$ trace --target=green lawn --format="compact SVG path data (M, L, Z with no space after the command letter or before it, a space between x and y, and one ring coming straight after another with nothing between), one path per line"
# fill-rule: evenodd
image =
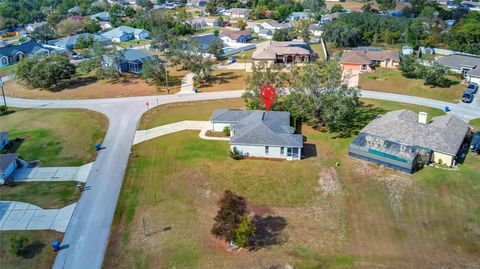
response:
M424 80L420 79L409 79L402 76L400 71L381 68L374 73L364 73L360 74L359 87L366 90L380 91L422 97L450 102L459 102L463 93L467 86L461 84L457 84L447 88L432 87L424 85L423 86Z
M21 158L27 161L40 160L42 166L72 166L81 165L93 161L95 154L94 144L102 141L105 134L108 122L106 118L101 114L92 111L75 109L12 109L16 111L8 115L0 117L0 122L1 130L9 133L9 139L13 140L17 138L23 139L22 143L16 143L16 145L10 152L17 152Z
M119 45L124 48L128 48L132 47L143 46L151 43L151 41L149 40L141 40L134 39L127 41L118 43L118 45Z
M40 182L20 183L13 186L0 186L0 194L1 200L10 201L16 201L29 203L44 208L49 208L58 209L73 203L79 199L80 193L76 192L76 182L71 181L69 182Z
M234 54L229 56L229 57L233 57L237 58L237 62L242 63L250 63L252 62L252 58L251 60L254 51L255 51L254 49L243 52Z
M322 43L318 43L314 44L311 44L310 46L314 52L318 54L319 60L323 60L325 59L325 55L323 51L323 48Z
M10 75L15 74L16 70L16 65L10 65L8 66L4 66L0 67L0 77L6 76Z
M199 139L197 131L180 132L157 138L134 146L117 207L104 268L268 268L275 265L281 268L287 263L297 268L356 268L360 267L405 268L417 268L429 263L433 268L448 263L454 267L476 261L480 252L480 241L475 234L480 227L479 198L480 158L469 154L459 171L448 171L429 167L411 176L406 175L359 161L347 156L348 145L354 137L338 138L337 134L323 133L303 125L302 132L306 137L306 143L315 148L317 155L296 162L248 159L236 161L229 158L227 152L228 144L224 141L208 141ZM219 197L226 188L245 196L254 211L285 218L287 225L282 232L287 238L285 243L253 252L243 251L231 254L210 233ZM143 129L181 120L207 120L215 108L241 107L244 103L239 99L178 104L161 107L146 114L142 121ZM365 99L355 121L365 124L376 115L392 110L404 108L428 112L431 116L444 114L439 110L392 102ZM325 193L320 182L329 177L340 185L336 192Z

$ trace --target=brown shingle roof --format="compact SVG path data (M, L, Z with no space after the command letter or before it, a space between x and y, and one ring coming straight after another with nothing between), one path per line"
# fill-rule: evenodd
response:
M247 36L251 34L252 33L248 30L242 30L238 31L232 30L225 29L227 30L222 30L219 35L221 37L228 37L235 40L239 38L239 37L243 35L243 36Z
M311 51L310 47L305 42L301 41L284 41L286 42L272 41L270 40L257 45L257 49L253 52L252 59L257 60L264 60L275 59L277 55L289 54L310 55Z
M372 51L353 51L349 50L344 52L341 58L340 63L345 64L368 64L372 61L383 61L387 59L390 59L394 61L399 62L399 57L397 52L392 50Z

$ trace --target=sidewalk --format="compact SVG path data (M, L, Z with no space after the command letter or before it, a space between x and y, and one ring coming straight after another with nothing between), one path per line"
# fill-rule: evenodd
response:
M201 130L208 121L182 121L178 122L164 125L146 130L139 130L136 132L133 144L134 145L142 142L148 140L161 136L181 131L188 130Z
M193 73L189 73L184 77L182 78L180 91L176 94L194 94L193 79L194 75Z
M60 232L65 232L76 205L76 203L72 204L60 209L43 209L37 206L28 203L8 201L0 201L0 231L23 230L54 230Z

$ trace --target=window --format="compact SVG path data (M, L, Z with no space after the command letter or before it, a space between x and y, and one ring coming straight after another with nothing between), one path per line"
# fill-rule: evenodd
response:
M6 57L2 57L2 64L5 65L7 64L7 58Z
M269 153L269 146L265 146L265 155L268 155Z
M362 65L361 67L361 71L367 71L367 66L366 65Z
M284 147L281 147L280 152L281 155L284 155Z

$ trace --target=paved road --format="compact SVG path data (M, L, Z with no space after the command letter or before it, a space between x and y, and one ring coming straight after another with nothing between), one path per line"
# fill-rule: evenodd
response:
M242 91L229 91L225 92L218 92L193 94L119 98L105 99L75 100L31 100L12 98L7 99L8 105L12 107L36 108L82 108L91 109L105 114L109 119L109 127L103 144L106 148L99 153L94 163L86 183L86 189L78 202L62 243L66 248L59 253L55 261L54 268L66 268L70 269L83 268L100 268L106 248L111 224L133 141L140 118L147 109L145 104L148 100L151 107L168 103L190 101L233 98L241 97ZM422 98L375 92L362 91L362 97L403 102L443 109L446 104L451 108L452 112L463 116L468 119L480 117L480 109L467 106Z

